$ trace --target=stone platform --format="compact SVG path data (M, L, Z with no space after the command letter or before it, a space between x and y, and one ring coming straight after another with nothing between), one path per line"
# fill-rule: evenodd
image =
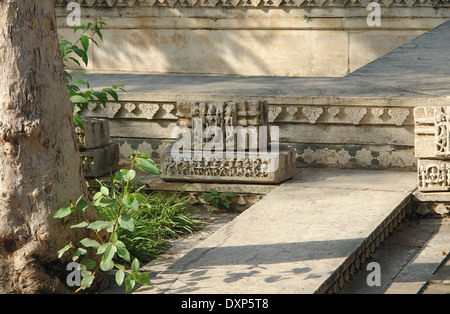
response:
M218 293L249 293L253 294L276 293L324 293L337 292L349 277L401 220L409 206L412 191L416 188L416 173L410 172L347 170L302 169L293 179L282 184L257 203L178 259L174 260L157 259L144 267L151 272L153 287L140 287L135 293L195 293L199 294Z
M267 101L269 125L280 126L280 143L293 146L297 152L297 165L315 167L416 170L417 162L414 152L414 108L449 104L450 60L447 53L450 49L450 22L446 22L344 77L323 78L313 77L266 77L179 75L157 75L133 73L88 73L85 78L93 88L105 87L122 82L128 91L120 95L120 103L111 103L105 108L99 105L92 105L83 112L83 116L105 118L109 120L112 138L120 144L121 155L126 157L134 149L149 153L157 160L168 145L175 140L170 135L177 122L176 104L180 101Z

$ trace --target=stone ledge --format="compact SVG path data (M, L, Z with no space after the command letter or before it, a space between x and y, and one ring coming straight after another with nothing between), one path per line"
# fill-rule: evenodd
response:
M277 0L273 1L265 0L157 0L83 0L77 0L80 4L88 6L98 6L111 7L115 6L122 7L139 5L140 6L167 6L171 7L178 6L216 7L302 7L327 7L362 6L366 7L370 1L366 0L348 1L350 0L314 0L310 1L302 0ZM377 1L382 6L387 7L394 6L411 7L415 6L426 7L448 7L448 2L444 0L436 0L435 2L418 0L402 0L398 1L388 0ZM67 5L68 0L54 0L56 5Z

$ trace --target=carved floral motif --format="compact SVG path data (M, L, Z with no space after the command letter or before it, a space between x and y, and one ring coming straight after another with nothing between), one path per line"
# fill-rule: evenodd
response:
M164 175L183 175L215 177L241 177L264 178L268 177L270 160L268 160L257 158L253 159L247 158L243 160L225 160L207 159L197 160L190 158L183 159L179 158L165 157L162 170Z
M313 124L317 121L324 111L323 112L323 108L319 107L303 107L302 110L303 114L308 118L309 122Z

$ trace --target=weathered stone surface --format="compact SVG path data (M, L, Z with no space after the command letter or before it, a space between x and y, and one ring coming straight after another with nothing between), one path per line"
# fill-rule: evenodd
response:
M80 152L80 156L82 163L82 167L85 177L99 177L110 173L118 170L119 162L119 146L116 142L108 145L98 148L86 150Z
M418 162L418 184L419 190L424 191L446 191L450 190L450 160L441 160L419 159Z
M76 132L78 138L79 148L83 150L88 149L98 148L109 144L110 138L110 133L108 121L103 119L89 118L83 118L84 129L77 127Z
M227 182L231 183L236 182L259 183L280 183L293 177L295 171L296 151L292 147L280 146L279 152L273 152L261 153L244 152L242 157L238 152L232 152L233 156L231 159L224 151L223 157L219 158L209 157L195 159L196 151L184 151L185 154L192 157L178 158L172 156L171 151L172 145L168 147L163 156L162 171L161 179L169 181L217 182Z
M91 16L102 16L108 26L103 30L104 44L91 48L88 68L97 71L144 71L163 74L170 73L229 75L301 76L343 76L445 21L450 15L449 10L434 10L428 1L423 2L416 1L419 6L410 7L402 1L395 1L395 5L385 6L384 2L378 2L383 6L382 27L370 27L367 22L366 0L356 1L313 1L215 0L207 1L185 0L138 1L120 1L108 0L112 8L101 1L88 0L81 11L83 22L92 21ZM58 6L58 32L71 40L73 33L72 28L67 26L67 12L64 6Z
M418 107L414 109L415 121L415 152L417 157L422 158L427 158L448 159L450 156L450 107L444 106L438 106L434 107Z
M291 180L284 183L221 229L177 260L156 261L146 267L154 272L153 287L140 287L137 293L237 293L261 294L268 293L323 293L332 290L335 284L346 278L345 274L360 266L363 259L369 255L369 249L401 219L416 184L415 172L406 172L306 169Z

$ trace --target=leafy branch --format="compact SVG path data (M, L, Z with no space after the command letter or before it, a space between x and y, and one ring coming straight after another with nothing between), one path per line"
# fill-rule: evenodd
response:
M66 84L70 99L74 106L73 116L75 125L79 127L83 128L83 123L78 113L89 104L98 101L105 107L109 96L117 102L119 101L117 91L126 91L123 84L113 85L112 87L104 88L100 91L93 90L88 82L82 78L86 75L77 75L74 77L69 73L67 64L71 61L81 67L80 59L87 67L89 60L88 55L88 51L92 43L99 47L98 43L94 38L95 34L103 43L103 36L101 29L107 24L100 19L95 24L91 23L84 25L74 27L74 34L81 30L81 33L75 42L71 42L63 37L60 38L60 49L64 65L64 69ZM79 87L83 87L83 90Z

